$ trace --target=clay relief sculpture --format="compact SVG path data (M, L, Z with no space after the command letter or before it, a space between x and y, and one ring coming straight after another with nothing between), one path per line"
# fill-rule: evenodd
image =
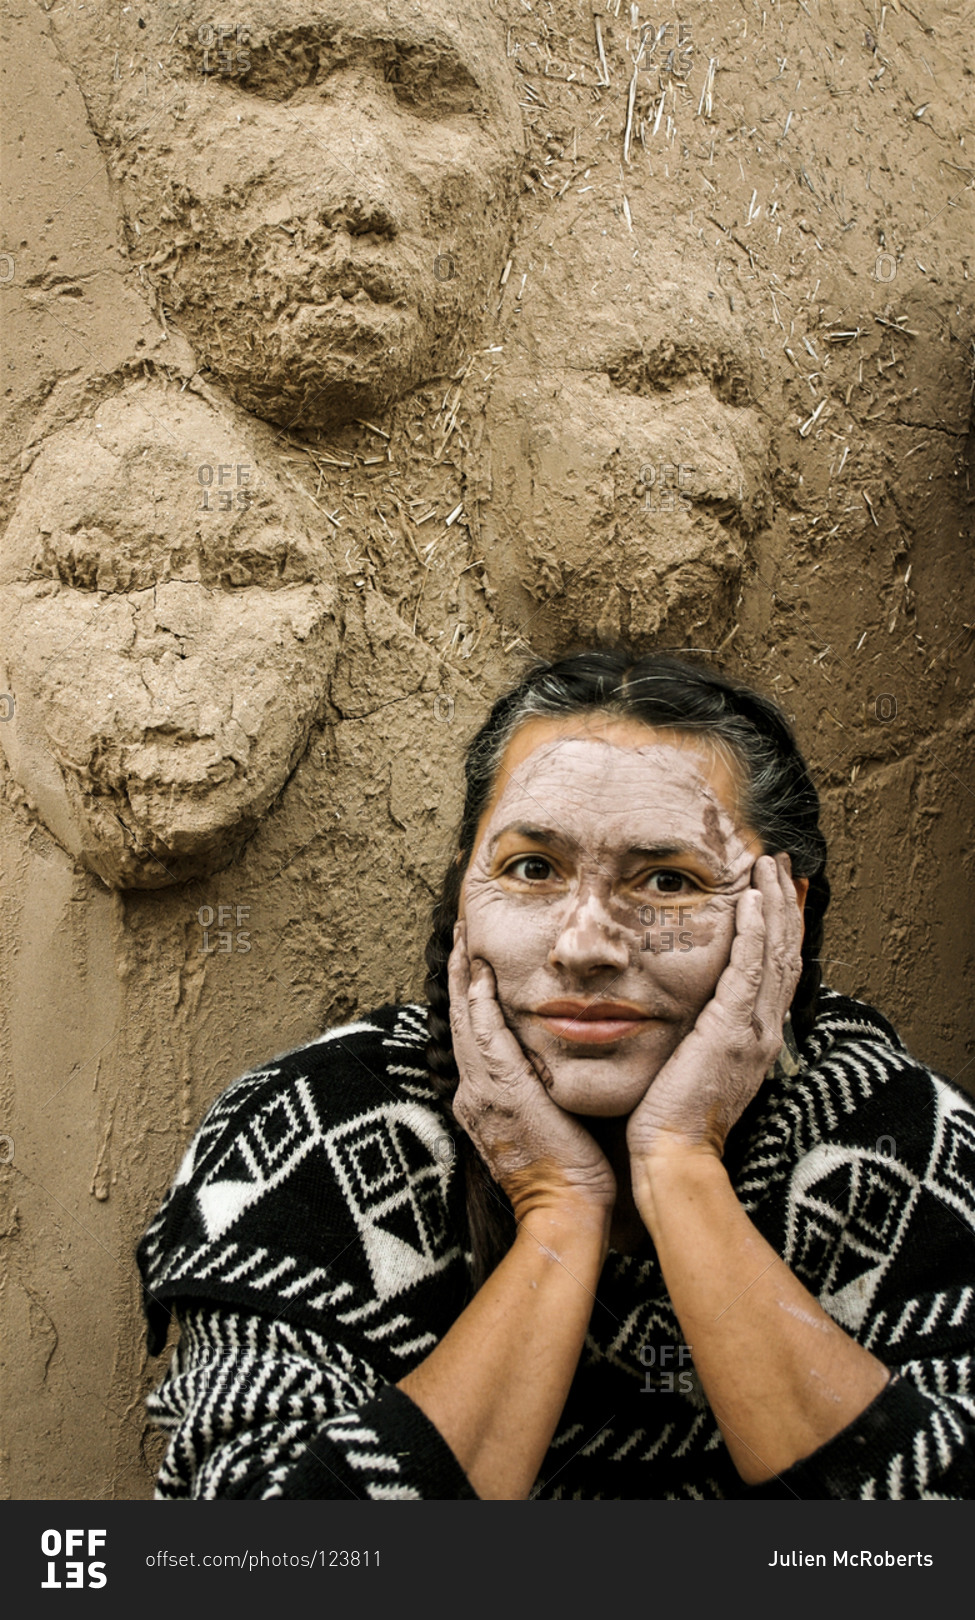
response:
M690 27L567 5L559 28L510 12L506 30L488 2L453 10L432 0L247 1L222 28L175 3L156 14L58 6L51 14L117 185L129 255L171 336L169 365L102 380L74 425L35 438L0 577L12 717L0 734L12 770L56 838L111 886L164 886L227 864L281 790L317 723L358 584L420 634L417 662L485 641L476 677L492 687L516 642L544 656L579 641L666 638L668 645L722 650L738 628L746 567L801 534L844 535L868 555L880 530L868 487L884 488L886 445L862 435L849 403L906 431L954 395L920 396L886 278L896 260L873 240L874 197L864 176L858 237L829 222L837 179L827 154L818 188L793 167L785 135L759 97L723 112L724 171L711 113L714 72ZM430 379L445 399L426 457L409 431L401 437L401 480L365 490L362 455L318 465L326 483L297 498L274 435L358 435L374 449L387 441L391 406L432 422ZM432 516L423 479L457 424L454 491L439 515L464 513L470 547L455 560L404 517L395 547L382 548L396 510ZM722 184L755 233L743 236L713 210ZM902 347L867 367L853 349L864 333ZM723 44L729 95L748 54ZM869 71L875 51L858 41L848 72ZM754 239L778 268L762 280L749 244ZM352 515L341 530L319 514L334 502ZM826 404L827 381L842 377L843 404ZM252 625L235 652L229 627L239 619ZM686 84L689 61L705 75L692 97ZM771 601L771 569L759 587L758 613ZM782 409L784 354L795 386ZM854 466L867 494L846 490ZM749 170L734 153L748 137Z
M158 387L122 391L46 443L25 479L0 562L7 684L17 706L4 734L9 763L55 838L111 887L159 887L224 865L283 787L320 708L323 679L334 661L337 636L334 570L286 490L278 489L229 420L192 393Z
M34 444L0 566L4 687L13 711L3 739L9 766L48 828L65 848L112 887L160 887L203 875L230 861L284 786L319 716L340 638L341 608L326 526L311 527L276 465L266 421L286 430L335 429L379 413L432 375L451 372L472 336L505 259L521 145L521 119L503 44L486 5L450 17L435 2L238 5L233 36L167 17L122 20L145 71L126 68L105 81L106 47L89 13L58 20L121 199L126 239L165 324L168 314L194 350L174 367L99 380L78 420Z
M536 293L536 317L495 385L487 408L482 461L494 497L484 509L484 545L501 612L509 623L531 626L532 644L549 651L577 642L656 637L664 625L669 642L714 647L732 624L745 547L770 514L768 434L757 407L762 364L699 242L676 239L673 227L646 262L610 268L598 244L581 236L572 255L551 261ZM599 300L580 304L577 288L586 274L600 279ZM520 455L501 459L493 447L505 442L519 446ZM571 326L563 317L568 302L576 307Z

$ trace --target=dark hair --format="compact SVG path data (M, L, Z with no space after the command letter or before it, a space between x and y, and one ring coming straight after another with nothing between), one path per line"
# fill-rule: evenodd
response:
M826 874L826 843L819 825L819 798L788 721L775 703L729 677L666 652L640 656L619 648L584 652L535 668L512 690L500 698L468 747L465 766L466 796L458 840L460 858L450 861L432 917L432 930L426 949L429 1040L426 1059L439 1094L449 1104L460 1082L451 1041L447 969L462 886L480 819L490 800L503 754L517 729L531 718L572 716L596 712L640 721L654 728L701 734L737 765L742 817L758 832L766 853L788 852L794 877L808 877L801 975L790 1009L795 1038L801 1043L813 1026L822 977L820 961L830 889ZM509 1247L515 1231L511 1207L462 1127L458 1126L458 1159L466 1180L467 1209L473 1253L472 1289L475 1293Z

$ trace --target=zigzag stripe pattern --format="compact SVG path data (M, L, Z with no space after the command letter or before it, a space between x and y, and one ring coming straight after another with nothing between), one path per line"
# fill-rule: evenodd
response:
M467 1299L469 1250L463 1187L444 1143L458 1128L437 1098L425 1070L426 1008L411 1004L381 1008L241 1078L216 1099L139 1250L152 1344L160 1350L171 1310L180 1318L180 1342L148 1410L171 1439L156 1489L159 1496L307 1496L393 1500L473 1494L440 1435L395 1386L440 1341ZM632 1497L701 1500L754 1495L953 1498L975 1496L975 1109L963 1093L912 1057L884 1017L865 1005L824 989L814 1030L804 1044L798 1073L768 1080L730 1136L725 1160L736 1191L758 1229L835 1321L893 1370L891 1382L870 1409L821 1450L760 1491L746 1488L734 1469L674 1313L656 1257L609 1254L578 1369L532 1497L558 1500Z
M400 1468L405 1459L389 1456L384 1441L362 1419L361 1410L376 1393L378 1380L372 1368L342 1345L284 1323L204 1308L191 1308L181 1316L181 1335L168 1378L149 1399L150 1416L173 1438L157 1482L156 1497L231 1497L251 1494L254 1479L261 1479L261 1497L280 1496L289 1470L302 1453L313 1446L323 1467L330 1468L345 1497L367 1496L379 1476L401 1496L420 1494Z

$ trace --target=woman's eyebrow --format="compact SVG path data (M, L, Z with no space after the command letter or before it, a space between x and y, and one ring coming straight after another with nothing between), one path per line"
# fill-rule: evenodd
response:
M660 844L649 846L633 846L626 853L649 860L663 860L686 855L692 855L705 861L710 867L714 858L703 849L695 844L676 843L672 844Z
M570 847L575 841L556 829L519 822L514 822L503 827L488 841L488 853L492 853L502 838L511 833L538 843L553 845L564 849Z
M508 834L514 834L538 843L565 849L575 846L577 842L556 829L520 822L513 822L500 829L489 841L488 853L492 855L499 841ZM697 845L684 843L661 843L649 846L630 846L625 853L629 856L656 861L689 855L695 857L706 865L709 871L715 871L713 856Z

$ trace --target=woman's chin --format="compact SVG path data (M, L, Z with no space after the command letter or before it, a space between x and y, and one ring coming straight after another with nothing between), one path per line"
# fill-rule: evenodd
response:
M605 1074L589 1078L559 1075L553 1071L553 1081L549 1089L549 1096L565 1111L574 1115L611 1118L629 1116L644 1098L651 1082L645 1074L638 1077L614 1077L607 1068Z

